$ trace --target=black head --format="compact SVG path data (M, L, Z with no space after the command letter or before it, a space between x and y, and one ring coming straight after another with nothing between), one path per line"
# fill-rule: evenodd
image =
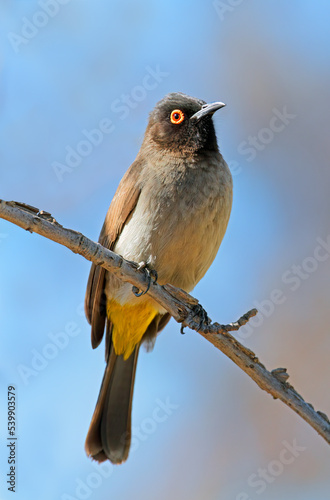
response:
M202 100L188 96L182 93L170 93L157 103L150 115L146 136L162 149L185 154L192 154L202 150L218 150L217 142L212 117L214 112L225 105L219 102L207 104Z

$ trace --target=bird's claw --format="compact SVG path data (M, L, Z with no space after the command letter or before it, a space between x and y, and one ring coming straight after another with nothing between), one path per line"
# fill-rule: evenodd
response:
M158 273L153 269L149 268L147 263L143 261L138 265L137 269L140 270L144 270L147 276L148 284L147 282L147 287L145 291L139 291L139 289L135 286L131 287L133 292L136 297L140 297L147 293L149 291L152 281L154 284L157 283L158 276Z
M198 329L200 330L204 325L208 325L211 323L211 319L208 317L207 313L203 307L199 304L198 304L194 306L192 310L194 319L197 316L200 320L199 326ZM180 329L180 334L185 334L184 330L185 326L182 322ZM208 333L206 330L204 333Z
M196 316L200 319L199 328L200 330L203 326L204 325L209 325L211 322L210 318L209 318L207 313L203 307L199 304L198 304L193 307L194 317Z

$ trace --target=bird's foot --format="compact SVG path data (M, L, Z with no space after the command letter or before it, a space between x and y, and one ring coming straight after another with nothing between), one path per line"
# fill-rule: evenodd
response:
M200 330L203 326L208 325L211 323L211 319L209 318L207 313L203 307L199 304L198 304L193 307L194 318L197 316L200 321L199 324L199 328Z
M192 308L193 318L197 316L200 321L199 320L199 325L198 329L200 330L203 326L208 325L211 323L211 319L208 317L207 313L203 307L199 304L197 304ZM184 330L185 326L181 323L180 332L181 334L185 334Z
M140 297L148 292L150 288L152 282L157 284L158 276L157 271L153 270L155 269L150 269L147 262L143 261L138 264L137 270L144 270L146 274L147 280L147 287L145 291L139 291L138 287L133 286L132 290L134 294L136 297Z

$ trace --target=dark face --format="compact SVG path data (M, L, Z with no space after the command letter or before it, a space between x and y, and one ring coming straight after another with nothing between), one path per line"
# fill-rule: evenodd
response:
M151 113L147 130L147 136L163 149L184 154L192 154L202 150L218 150L212 115L215 109L209 109L204 101L179 93L170 93L159 101ZM195 114L201 111L197 116ZM218 110L221 106L216 107Z

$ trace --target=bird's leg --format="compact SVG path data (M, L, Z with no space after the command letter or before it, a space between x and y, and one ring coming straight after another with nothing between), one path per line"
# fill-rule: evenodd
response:
M158 275L157 271L153 269L149 268L149 266L147 262L143 261L138 264L137 270L144 270L147 276L148 283L147 285L147 289L144 291L139 291L138 287L133 286L132 290L135 296L139 297L145 294L149 291L151 284L152 280L154 282L152 283L157 283Z

